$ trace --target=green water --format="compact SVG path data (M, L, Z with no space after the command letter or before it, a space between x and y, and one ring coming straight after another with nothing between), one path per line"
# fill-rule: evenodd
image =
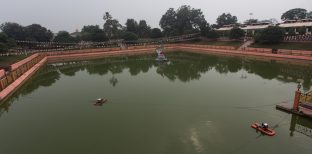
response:
M297 80L304 80L303 91L311 91L312 67L277 63L276 61L265 62L242 58L224 57L177 52L168 54L169 63L156 63L154 55L149 55L113 58L99 60L62 63L47 65L32 78L13 96L0 107L0 154L97 154L101 153L114 154L193 154L272 153L307 154L312 152L312 120L292 115L275 109L275 105L285 100L292 101L297 84ZM263 136L249 126L256 121L265 121L275 128L277 135L273 137ZM94 106L93 101L100 97L107 98L109 102L100 106Z

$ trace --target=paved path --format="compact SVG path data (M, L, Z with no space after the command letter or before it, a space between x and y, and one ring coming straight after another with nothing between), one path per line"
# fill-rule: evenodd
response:
M191 51L193 50L202 52L203 53L218 53L231 54L244 56L248 55L252 56L267 57L272 57L286 59L290 59L303 60L312 61L312 57L302 56L289 55L277 54L264 53L254 52L250 52L239 50L229 50L217 49L201 48L191 47L183 46L179 46L178 49L185 49L186 51L190 50Z
M254 43L254 40L251 40L244 42L244 44L239 47L238 50L243 50L249 46L250 45Z

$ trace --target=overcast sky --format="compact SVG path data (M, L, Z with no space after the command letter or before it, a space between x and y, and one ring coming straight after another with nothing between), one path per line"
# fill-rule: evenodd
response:
M54 32L57 32L61 30L72 32L83 27L83 25L93 25L97 24L102 26L104 22L102 18L103 14L107 11L111 13L113 17L119 20L121 24L125 23L127 18L133 18L137 20L144 19L153 27L159 27L159 20L168 8L177 8L182 5L190 5L194 8L200 8L203 12L206 18L209 23L215 23L217 17L225 11L237 16L239 21L243 21L250 18L249 13L253 13L252 17L260 20L274 18L280 19L281 14L286 11L293 8L304 8L311 12L312 8L312 0L0 0L0 24L6 22L16 22L25 26L34 23L38 23L50 29Z

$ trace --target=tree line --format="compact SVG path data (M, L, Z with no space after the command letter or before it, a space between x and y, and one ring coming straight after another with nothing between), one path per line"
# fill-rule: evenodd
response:
M219 37L219 34L214 30L227 25L239 25L237 17L228 13L224 13L217 17L216 24L209 24L206 20L204 15L201 9L196 9L187 5L183 5L177 9L169 8L162 16L159 23L160 28L152 28L147 24L146 20L141 20L137 21L134 19L127 19L127 20L124 26L108 12L105 13L103 17L104 22L103 26L95 25L87 25L82 28L81 31L74 36L66 31L60 31L54 36L52 31L38 24L32 24L27 26L23 26L17 23L8 22L1 24L0 29L2 31L0 34L0 51L5 51L15 46L14 40L20 40L33 41L46 42L50 41L71 43L83 41L102 42L114 39L122 39L126 41L133 41L144 38L160 38L166 36L173 36L194 33L199 33L204 37L215 39ZM312 18L312 12L299 8L292 9L282 14L281 19L284 20L295 20L308 18ZM228 36L233 39L241 38L246 33L237 26L230 31ZM282 31L276 27L270 27L262 32L272 32L281 34ZM259 39L265 39L270 42L271 35L261 36L259 32L255 37ZM258 23L260 21L256 19L250 19L243 22L246 24ZM277 22L273 19L268 19L260 22Z

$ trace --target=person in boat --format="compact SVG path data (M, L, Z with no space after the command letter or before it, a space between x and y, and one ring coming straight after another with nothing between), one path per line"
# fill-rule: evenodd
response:
M103 104L107 102L107 99L100 98L95 101L94 105L98 106L102 106Z
M102 98L98 98L95 103L95 104L99 104L103 102L103 99Z
M259 127L265 130L267 130L269 127L268 123L261 123L261 125Z
M101 103L103 100L104 99L100 98L96 100L96 103Z

